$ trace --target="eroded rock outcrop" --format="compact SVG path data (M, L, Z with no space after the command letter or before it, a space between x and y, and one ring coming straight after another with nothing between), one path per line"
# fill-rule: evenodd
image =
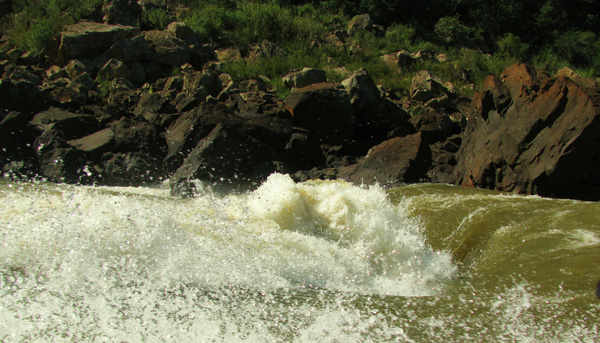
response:
M599 114L600 96L597 87L585 88L565 76L551 77L524 64L514 64L504 70L500 77L488 76L483 88L473 99L473 112L466 130L461 148L457 155L458 163L456 169L457 181L460 185L489 188L506 191L555 197L596 200L600 199L600 118Z

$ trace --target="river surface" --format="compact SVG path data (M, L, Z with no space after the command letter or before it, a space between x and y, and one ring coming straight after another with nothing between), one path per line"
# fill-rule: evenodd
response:
M595 295L595 286L600 276L600 204L519 196L441 185L413 185L385 191L378 187L358 187L339 181L295 183L286 175L274 174L254 192L224 194L200 185L198 198L173 199L166 188L119 188L0 182L0 342L600 342L600 301Z

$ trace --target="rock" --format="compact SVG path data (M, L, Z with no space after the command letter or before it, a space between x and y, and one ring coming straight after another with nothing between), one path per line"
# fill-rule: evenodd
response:
M241 81L240 80L239 87L240 91L242 91L248 93L258 93L263 92L263 93L268 91L267 86L267 85L263 80L257 79L249 79Z
M374 24L373 20L369 14L362 14L354 17L349 21L347 30L349 35L351 36L358 32L372 29Z
M144 39L148 45L148 48L145 53L145 56L148 60L167 65L177 67L189 62L191 55L191 53L184 41L176 37L172 34L168 32L152 30L154 31L145 31L143 34Z
M585 88L595 88L596 86L596 80L589 78L584 78L579 75L574 71L571 69L567 67L563 67L563 68L559 70L555 76L558 77L562 76L570 79L579 85L580 87Z
M321 69L311 68L304 68L303 70L299 71L292 72L287 74L282 78L284 83L287 87L294 88L300 88L308 86L314 84L327 82L326 74L325 70Z
M414 117L410 120L415 127L417 131L422 133L422 138L429 143L433 143L443 141L452 135L460 132L460 128L448 115L435 111L431 111Z
M414 130L408 122L410 116L402 109L389 100L382 97L379 89L375 84L365 69L359 69L341 83L349 94L354 114L356 129L354 137L358 140L375 140L377 145L387 137L389 132L402 128L406 129L404 134L414 133Z
M206 65L211 61L212 61L218 64L218 62L213 61L218 59L213 47L208 44L199 44L195 45L190 45L189 48L191 53L191 57L190 62L194 67L198 69L202 68L206 69Z
M350 140L354 133L354 125L355 123L353 111L348 94L343 88L339 88L334 84L324 83L320 83L301 88L294 89L287 99L285 105L292 116L292 126L308 130L320 144L341 144Z
M270 58L284 55L284 51L278 46L266 39L259 44L251 46L248 55L247 60L256 60L262 58Z
M403 137L396 137L386 141L370 149L367 155L360 161L356 165L339 169L338 178L345 179L356 184L371 184L378 183L385 186L395 187L405 183L413 183L421 181L425 176L431 164L431 150L420 132L415 134Z
M381 58L384 62L393 67L398 67L399 71L403 71L411 67L417 60L413 55L413 54L405 50L401 50L394 53L385 54Z
M133 114L137 117L142 117L150 123L157 125L161 124L167 115L175 113L176 109L172 104L168 92L155 92L151 93L146 93L141 96L137 105L133 111Z
M142 7L134 0L113 0L104 6L103 11L104 11L103 22L110 24L118 24L128 26L137 26L142 13Z
M172 22L166 27L165 31L171 34L175 37L183 41L188 45L200 45L201 43L200 39L196 33L184 22Z
M442 53L435 55L436 60L441 63L447 62L449 59L447 55L447 54Z
M76 77L64 87L60 87L56 89L51 93L53 96L61 105L68 104L76 107L81 106L86 104L89 98L89 93L95 86L94 81L87 73L83 73Z
M104 151L109 149L115 135L112 129L106 128L90 135L77 139L67 141L67 145L68 144L76 149L87 153L94 152Z
M597 88L583 88L565 76L551 77L525 65L517 63L505 69L498 80L489 77L481 94L474 97L473 114L466 129L461 148L457 154L458 163L456 168L457 182L462 185L480 187L521 193L555 197L594 200L600 200L600 119L599 113L600 97Z
M116 59L111 58L108 62L102 66L98 72L98 77L103 77L110 80L118 78L127 78L129 75L129 70L127 66L122 62Z
M0 170L2 173L1 177L16 177L31 176L35 175L35 158L34 151L31 145L37 135L28 123L30 119L28 115L18 112L14 111L0 114Z
M261 170L261 166L268 162L274 160L270 150L259 141L241 134L235 130L222 124L218 124L207 137L201 139L170 179L172 194L177 195L177 189L183 180L199 179L217 183L226 183L233 184L244 181L255 181L268 176L271 172ZM255 170L262 175L253 175Z
M154 156L150 153L141 151L142 152L109 153L105 154L102 168L100 181L106 185L119 186L137 186L157 184L160 183L163 177L163 170L160 157Z
M231 125L239 124L239 119L234 118L230 110L221 104L208 101L203 103L198 107L189 112L184 113L177 118L169 127L164 134L168 150L164 161L170 166L182 164L181 162L195 146L198 141L208 135L215 126L220 123Z
M63 70L66 74L69 79L73 79L77 77L82 74L90 74L94 72L94 67L92 62L88 60L81 60L75 59L69 61L63 68Z
M60 131L62 136L67 140L78 138L98 131L100 128L99 124L92 115L77 114L57 108L52 108L39 113L34 116L29 123L42 132L51 128Z
M357 121L358 121L358 114L370 111L370 109L374 107L376 108L381 101L382 100L380 92L374 82L365 69L360 69L355 72L349 77L341 82L341 85L345 88L349 95Z
M65 26L59 37L58 51L47 51L51 58L56 64L63 65L67 61L73 59L89 58L92 59L106 51L114 44L122 39L134 36L138 33L137 28L131 26L115 25L91 22L81 22L74 24Z
M162 139L154 126L147 122L126 118L123 118L108 125L114 133L114 141L115 149L120 152L147 152L153 154L159 159L164 158L166 150L166 142Z
M145 38L144 34L140 34L133 37L124 38L114 43L104 54L106 59L116 59L125 62L138 61L149 52L149 45Z
M220 49L216 51L215 52L217 56L217 59L222 62L234 61L238 61L242 59L241 53L238 49L234 48L226 48L224 49Z
M297 132L293 132L285 148L285 155L298 166L303 169L308 169L325 165L326 159L318 141L317 141L306 131L296 129Z
M0 110L16 111L24 113L29 113L39 111L47 107L50 100L49 94L47 92L40 90L41 83L41 79L36 75L30 71L22 67L18 67L10 66L5 69L4 77L0 81Z
M41 175L52 182L65 183L79 183L87 178L86 167L86 161L84 157L84 153L71 147L66 144L66 139L60 130L50 127L41 134L34 142L35 150Z
M47 80L54 81L61 78L66 78L67 74L63 69L56 65L52 65L45 71L45 75Z
M412 80L409 92L411 100L425 102L429 100L440 96L444 94L444 90L441 79L433 75L429 71L423 70L416 73Z
M188 95L196 97L203 100L209 95L215 97L221 92L222 88L217 72L210 70L206 70L202 71L197 71L184 73L183 78L183 90Z

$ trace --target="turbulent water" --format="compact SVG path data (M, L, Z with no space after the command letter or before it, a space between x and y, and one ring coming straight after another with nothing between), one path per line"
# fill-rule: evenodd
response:
M358 187L342 182L320 182L294 183L288 176L275 174L254 192L224 195L202 186L200 195L192 199L172 199L166 189L85 187L46 184L0 183L0 342L495 342L599 342L600 304L593 291L600 276L600 204L507 195L493 192L438 185L414 185L386 191L378 187Z

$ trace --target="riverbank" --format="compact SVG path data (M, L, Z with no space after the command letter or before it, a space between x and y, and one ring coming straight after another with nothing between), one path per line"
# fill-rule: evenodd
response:
M1 43L0 120L0 163L4 178L40 178L54 182L126 186L151 185L170 178L173 194L188 196L194 192L190 178L228 185L254 187L274 172L291 174L297 182L312 179L343 179L358 184L378 183L389 187L418 182L444 183L555 197L589 200L600 200L600 128L597 117L599 100L597 79L580 77L568 67L551 76L526 64L514 63L497 75L489 75L476 93L464 80L457 85L427 69L412 72L406 94L377 83L366 68L351 69L333 60L326 66L287 70L277 78L260 75L241 77L240 69L288 59L289 51L268 40L252 43L247 50L211 43L184 22L170 22L161 29L132 26L131 17L116 17L108 5L97 21L85 20L66 26L38 53L18 51L5 35ZM313 48L340 49L356 55L367 47L351 37L390 33L366 14L352 18L343 29L322 33ZM420 65L436 70L456 69L457 61L427 50L397 50L377 57L393 76Z

